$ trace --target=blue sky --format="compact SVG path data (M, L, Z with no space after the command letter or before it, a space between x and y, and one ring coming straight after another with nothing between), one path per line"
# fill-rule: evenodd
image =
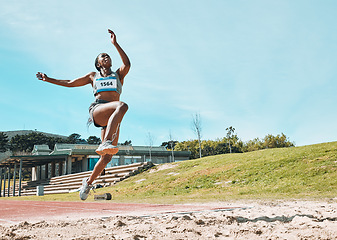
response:
M0 121L0 131L27 129L65 135L77 133L86 138L93 135L100 136L100 130L92 126L87 129L88 107L94 99L91 87L66 88L39 81L34 77L37 71L45 72L48 76L63 79L74 79L94 70L94 59L100 52L109 52L114 62L113 70L117 69L122 62L111 44L107 28L114 30L118 41L130 58L132 66L126 78L121 99L130 105L122 124L120 142L131 139L134 145L148 145L148 132L153 136L155 146L169 139L169 132L178 142L196 138L191 128L192 114L200 113L202 124L202 138L215 140L226 135L225 127L234 126L239 137L244 141L270 134L286 134L297 146L337 140L336 82L337 74L337 1L319 1L297 0L271 1L267 0L243 1L216 0L204 1L193 0L177 1L139 0L121 1L104 0L92 1L49 1L6 1L0 0L0 52L1 90L0 107L2 111Z

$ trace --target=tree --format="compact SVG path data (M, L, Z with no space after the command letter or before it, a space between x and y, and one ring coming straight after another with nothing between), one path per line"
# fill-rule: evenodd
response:
M265 136L263 144L262 144L264 148L278 148L289 147L293 147L294 145L294 143L290 142L284 133L282 133L275 136L269 134L266 136Z
M276 135L275 137L271 134L266 135L262 140L258 138L256 138L247 142L243 145L243 150L246 152L254 151L269 148L275 148L292 147L296 145L294 143L289 141L288 137L283 133Z
M170 142L169 140L170 144L170 147L172 155L172 162L176 161L174 159L174 148L173 144L174 142L171 131L169 132L169 136Z
M175 145L175 150L178 151L190 151L191 153L190 159L195 159L199 157L200 157L199 150L199 145L198 140L191 140L187 141L179 142Z
M90 144L96 145L101 144L101 139L95 136L89 136L87 140L87 143Z
M235 128L234 129L231 125L230 127L226 128L227 134L226 136L228 140L229 147L230 153L232 153L231 142L231 140L234 134Z
M213 141L209 140L205 141L206 140L202 141L202 156L210 156L215 155L215 147L216 143Z
M173 141L162 142L161 146L165 147L167 150L171 150L173 148L174 150L176 146L179 142L175 140L171 140Z
M132 141L130 140L126 140L125 142L120 145L132 146Z
M201 130L202 132L201 121L200 114L198 113L194 114L196 115L192 115L192 129L195 133L197 137L199 145L199 155L200 159L202 157L201 150Z
M152 149L154 140L153 135L149 132L148 131L147 137L149 148L150 161L152 161Z
M34 145L36 145L47 144L51 138L41 133L33 132L28 134L22 135L15 135L10 141L10 150L14 152L16 151L23 152L31 152L33 149Z
M52 149L53 149L56 143L67 143L67 140L65 138L57 137L47 137L47 141L43 144L47 144L51 150Z
M67 142L71 144L83 144L87 143L86 140L80 138L81 136L80 134L74 133L68 136L70 137L67 138Z
M8 137L5 133L1 132L0 133L0 152L6 152L9 148L9 142Z
M250 140L244 144L243 151L246 152L256 151L262 149L263 149L263 145L262 141L258 138L254 138L253 140Z
M228 144L220 141L216 144L216 146L214 150L214 155L216 155L228 153Z

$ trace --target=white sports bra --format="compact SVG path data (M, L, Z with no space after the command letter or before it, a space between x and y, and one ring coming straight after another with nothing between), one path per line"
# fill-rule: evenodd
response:
M100 73L98 71L95 75L93 83L93 92L96 97L97 93L107 91L115 91L121 94L122 90L122 84L117 73L116 72L112 72L111 74L106 77L102 77Z

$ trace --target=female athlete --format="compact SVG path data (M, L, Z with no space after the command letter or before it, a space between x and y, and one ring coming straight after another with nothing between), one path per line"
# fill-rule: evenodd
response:
M93 122L96 127L101 127L101 136L102 142L99 146L96 151L101 156L94 169L90 177L83 179L80 191L80 197L82 200L86 200L92 187L93 181L99 176L106 166L111 160L112 156L118 152L117 144L118 142L120 125L123 118L128 109L128 105L125 103L120 101L120 96L125 77L129 71L131 65L128 57L126 54L117 42L115 33L109 29L108 30L111 36L111 41L120 55L122 62L121 67L114 72L111 69L112 65L112 61L110 57L107 53L102 53L98 55L95 61L95 66L98 72L91 72L84 76L73 80L61 80L48 77L46 74L39 72L36 75L39 80L45 81L54 84L67 87L78 87L90 84L92 85L95 98L95 102L90 105L89 110L89 121Z

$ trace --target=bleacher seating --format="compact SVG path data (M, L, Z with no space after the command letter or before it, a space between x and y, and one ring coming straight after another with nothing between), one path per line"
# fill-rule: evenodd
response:
M82 186L82 178L89 177L92 171L87 171L79 173L60 176L54 177L53 178L27 182L22 184L22 188L21 195L24 196L36 195L37 186L44 186L44 195L50 194L67 193L71 192L76 191ZM110 186L128 177L139 173L140 172L152 167L154 163L148 162L141 162L128 165L117 166L105 169L105 174L98 177L94 182L94 184L99 185L103 187ZM16 196L18 196L18 182L16 185ZM10 189L10 196L14 195L13 194L12 186ZM7 195L7 188L6 190L6 197Z

